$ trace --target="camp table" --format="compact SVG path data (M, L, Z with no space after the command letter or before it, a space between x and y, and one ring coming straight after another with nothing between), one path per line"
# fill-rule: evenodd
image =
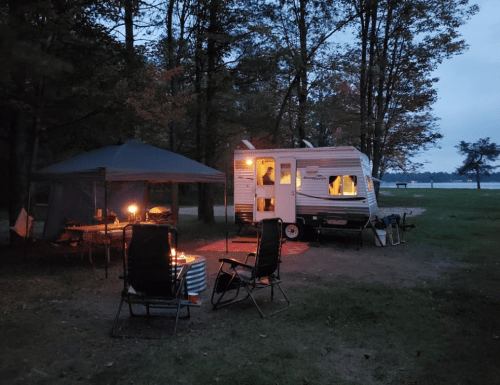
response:
M78 238L81 243L84 247L88 247L89 262L92 264L92 249L95 244L104 244L106 248L107 260L108 264L110 259L109 250L110 244L122 244L123 240L123 229L129 222L122 222L118 224L107 224L107 234L105 224L76 226L66 227L65 231L70 233L73 237ZM127 232L126 236L132 235Z

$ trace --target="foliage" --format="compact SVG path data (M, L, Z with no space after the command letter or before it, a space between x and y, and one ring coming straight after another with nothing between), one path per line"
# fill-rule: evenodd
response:
M496 160L500 155L500 146L494 143L490 143L490 138L483 138L474 143L469 143L462 141L456 146L459 150L459 154L467 156L462 165L457 170L458 175L470 175L476 178L478 190L480 188L480 180L481 176L489 176L491 170L500 167L487 164Z
M458 27L477 11L477 6L468 6L468 1L456 0L444 0L439 2L428 0L406 0L402 1L388 0L351 0L352 6L356 9L358 16L356 27L358 43L357 49L359 61L360 133L360 149L369 156L373 163L372 176L381 176L389 168L407 168L410 157L420 150L434 144L442 136L436 132L435 120L430 113L430 107L436 99L436 92L432 86L438 80L431 76L433 71L442 60L463 52L466 48L465 42L459 39Z
M442 60L466 49L456 29L477 11L462 0L414 0L268 1L118 0L105 2L97 0L27 0L3 2L0 8L0 46L6 54L0 65L0 126L2 130L2 147L11 150L2 164L10 165L10 203L12 220L27 199L28 171L97 147L133 138L156 143L218 169L228 169L232 151L242 139L256 140L278 147L298 147L306 138L317 146L354 145L368 153L374 164L374 174L382 175L390 169L410 169L409 157L434 144L440 138L437 122L429 109L435 99L434 80L430 74ZM198 186L204 221L213 222L213 196L210 186ZM360 44L353 47L336 47L331 42L337 32L351 28ZM157 82L159 74L172 76Z
M352 17L347 11L343 2L329 0L320 2L303 0L291 1L269 2L265 8L265 22L268 29L268 33L275 50L279 55L280 72L278 72L281 100L272 133L275 146L279 141L279 136L289 137L288 141L292 141L292 147L298 146L303 147L302 139L309 138L310 125L309 118L312 104L308 94L320 83L315 81L330 59L331 55L329 40L333 34L341 30Z
M177 93L174 97L170 91L170 85L173 77L181 73L182 69L178 68L168 71L156 66L149 66L135 73L135 90L130 90L126 81L121 84L122 93L128 95L125 104L133 108L138 117L146 122L151 122L151 128L138 131L136 134L136 138L144 142L155 143L168 143L168 136L166 135L172 122L181 121L185 113L185 106L192 98L184 92ZM140 85L136 84L140 81Z

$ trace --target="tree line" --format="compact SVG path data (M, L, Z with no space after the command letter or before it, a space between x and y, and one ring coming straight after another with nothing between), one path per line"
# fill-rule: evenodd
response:
M301 147L305 138L316 146L354 145L368 155L373 165L372 176L380 177L392 169L408 170L419 166L410 160L413 155L435 144L442 137L431 108L436 99L435 79L431 74L443 60L464 52L467 47L457 29L479 10L465 0L237 0L8 0L0 4L0 44L4 55L0 65L0 113L2 175L7 180L9 213L12 223L26 200L29 172L85 151L131 139L153 144L188 156L211 167L231 170L231 155L242 139L248 139L257 147ZM213 221L212 186L199 184L200 220Z
M461 175L457 173L435 172L409 173L401 173L388 173L383 176L381 180L384 182L405 182L409 183L413 181L420 183L432 183L430 182L439 183L464 182L469 182L474 179L471 176ZM500 171L486 176L482 176L481 181L484 182L500 182Z

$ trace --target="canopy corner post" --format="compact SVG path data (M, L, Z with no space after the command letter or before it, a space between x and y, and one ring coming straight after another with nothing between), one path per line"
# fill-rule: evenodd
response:
M226 247L226 254L228 254L228 223L227 204L227 173L226 176L224 184L224 196L225 216L225 229Z
M108 276L108 262L109 264L108 258L109 252L110 252L107 241L108 241L108 182L105 176L104 183L104 206L105 222L104 220L105 226L104 246L104 250L105 256L104 254L105 264L105 277L107 280ZM105 175L106 177L106 170L104 170Z

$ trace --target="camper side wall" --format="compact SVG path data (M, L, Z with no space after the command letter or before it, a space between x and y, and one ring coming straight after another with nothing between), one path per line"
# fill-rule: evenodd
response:
M297 159L297 168L301 176L300 186L297 187L297 217L302 218L305 225L317 226L323 222L325 217L329 218L329 223L341 226L348 226L359 227L360 222L366 223L370 216L367 179L361 163L359 152L355 151L348 151L344 154L332 153L330 157L302 159Z
M234 172L234 216L235 224L240 224L253 223L253 218L255 195L255 191L254 168L253 164L247 164L245 159L240 159L235 157Z

